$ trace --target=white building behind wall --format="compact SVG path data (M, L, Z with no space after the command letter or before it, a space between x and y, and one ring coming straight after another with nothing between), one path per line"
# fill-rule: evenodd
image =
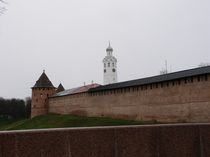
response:
M107 49L106 50L107 54L105 58L103 59L104 69L104 85L108 84L117 83L117 60L113 55L113 49L110 45L110 42L109 45Z

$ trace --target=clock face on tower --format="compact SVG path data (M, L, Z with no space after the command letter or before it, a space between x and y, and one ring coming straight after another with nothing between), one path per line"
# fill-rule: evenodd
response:
M116 71L113 67L112 71L115 72Z

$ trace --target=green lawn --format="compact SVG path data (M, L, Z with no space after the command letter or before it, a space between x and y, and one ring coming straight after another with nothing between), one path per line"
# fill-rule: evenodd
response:
M13 122L6 122L0 121L0 130L12 130L31 129L51 128L57 128L76 127L82 127L101 126L108 126L127 125L137 125L148 124L152 124L155 122L145 122L128 120L124 120L107 118L87 117L82 117L76 116L66 115L48 114L50 115L38 116L37 117L30 119L26 119Z

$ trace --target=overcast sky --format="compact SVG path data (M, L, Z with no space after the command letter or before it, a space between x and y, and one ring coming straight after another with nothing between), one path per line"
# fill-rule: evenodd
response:
M157 75L161 69L165 67L165 60L167 60L169 69L176 71L197 67L202 62L210 62L210 0L7 0L8 4L6 6L8 10L0 17L0 96L7 98L24 98L31 95L31 88L39 77L44 69L52 82L56 87L61 81L66 89L83 85L83 82L91 83L91 79L100 84L103 84L103 68L102 59L105 57L109 39L114 50L113 54L118 60L118 75L119 81L123 81Z

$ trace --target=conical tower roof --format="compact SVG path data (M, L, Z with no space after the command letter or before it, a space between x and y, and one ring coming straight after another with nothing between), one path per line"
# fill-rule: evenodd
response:
M40 77L36 82L36 84L31 88L55 88L45 73L45 72L44 70Z
M56 93L57 93L61 92L65 90L62 84L60 83L56 91Z

